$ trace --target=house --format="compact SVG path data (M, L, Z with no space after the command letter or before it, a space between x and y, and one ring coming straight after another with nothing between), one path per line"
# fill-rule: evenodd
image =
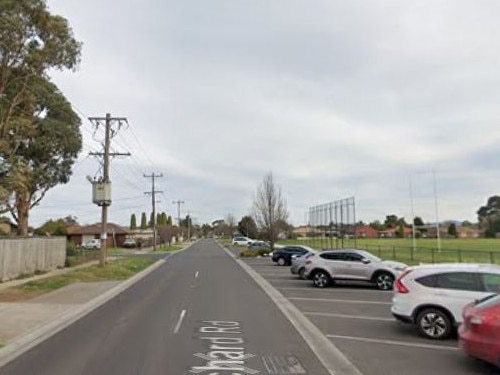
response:
M355 234L356 238L378 238L379 236L379 232L375 229L368 225L364 226L356 229Z
M71 242L79 246L83 243L89 240L101 237L101 223L97 224L82 226L78 225L72 226L67 227L67 236L68 242ZM121 247L128 233L124 228L116 224L108 223L107 228L107 247Z
M380 231L379 233L379 237L384 238L394 238L398 237L397 233L401 230L398 226L397 228L389 228L384 231ZM413 232L411 227L405 227L402 227L403 235L403 237L411 237Z
M306 225L305 225L294 228L292 231L292 233L298 237L308 237L309 234L313 232L313 230L310 226Z

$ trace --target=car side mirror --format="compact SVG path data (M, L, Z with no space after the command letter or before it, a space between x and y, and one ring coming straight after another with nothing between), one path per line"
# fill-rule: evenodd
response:
M371 263L371 260L364 258L366 259L362 259L362 263L367 264Z

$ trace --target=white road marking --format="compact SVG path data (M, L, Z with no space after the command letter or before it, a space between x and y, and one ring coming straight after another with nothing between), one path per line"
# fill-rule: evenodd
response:
M283 290L291 290L291 291L295 290L300 291L307 290L308 292L312 291L323 292L344 292L352 294L357 292L368 293L372 293L385 294L388 292L379 291L381 290L363 289L337 289L339 288L333 289L324 289L313 287L311 282L311 284L308 284L303 287L281 287L278 289Z
M317 298L289 297L287 298L290 300L306 301L327 302L339 302L343 303L362 304L368 304L385 305L389 305L393 304L390 302L368 301L357 300L335 299Z
M368 320L379 321L396 322L394 318L384 318L365 316L350 315L344 314L327 313L313 312L304 312L305 315L318 316L330 317L341 318L353 319Z
M199 271L196 271L195 274L195 278L198 278L199 274Z
M178 333L181 326L184 318L186 314L186 310L182 310L181 314L180 315L179 319L174 329L173 333L176 334Z
M370 343L377 343L381 344L402 346L420 348L424 349L441 350L449 350L454 351L458 350L458 347L443 346L428 344L413 343L409 342L388 340L374 339L359 337L346 336L326 334L328 338L338 339L342 339L360 341Z

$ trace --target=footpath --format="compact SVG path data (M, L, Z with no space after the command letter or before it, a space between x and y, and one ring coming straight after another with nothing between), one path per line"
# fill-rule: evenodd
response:
M77 282L43 295L21 302L0 302L0 367L11 361L15 358L68 326L91 311L103 304L163 264L166 260L162 259L127 280L121 281ZM97 263L93 261L77 267L55 270L42 275L0 283L0 290L23 284L33 280L37 280L70 272L81 267L87 267Z

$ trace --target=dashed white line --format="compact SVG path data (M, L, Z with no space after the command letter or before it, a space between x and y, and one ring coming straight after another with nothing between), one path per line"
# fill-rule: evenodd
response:
M316 298L294 297L293 297L288 297L289 300L306 301L328 302L339 302L343 303L360 304L367 304L386 305L391 305L391 303L389 302L370 301L356 300L336 299Z
M346 336L338 335L327 334L327 338L352 340L370 343L377 343L381 344L403 346L412 347L425 349L440 350L449 350L454 351L458 350L458 347L444 346L425 344L413 343L409 342L388 340L373 339L361 337Z
M199 271L196 271L195 274L195 278L198 278L199 274Z
M176 334L177 334L182 324L184 318L186 314L186 310L182 310L181 314L180 315L179 319L174 329L173 333Z
M384 321L393 322L396 320L389 318L374 317L366 316L349 315L345 314L326 313L316 312L304 312L305 315L316 316L332 317L339 318L356 319L363 320Z

